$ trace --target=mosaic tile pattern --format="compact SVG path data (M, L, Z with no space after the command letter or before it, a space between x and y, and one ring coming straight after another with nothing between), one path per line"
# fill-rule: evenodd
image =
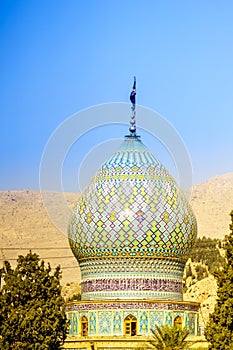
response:
M149 311L150 327L148 328L153 329L156 323L158 326L162 326L163 323L164 325L164 311L156 311L152 310L154 311Z
M69 312L68 314L67 312L67 317L70 322L70 325L69 334L75 335L78 334L78 318L80 316L76 313Z
M118 335L123 333L123 320L122 313L117 311L114 313L113 320L113 334Z
M82 277L85 279L89 279L93 278L113 276L117 277L123 274L129 277L137 276L156 278L169 278L182 279L185 263L183 260L164 258L158 258L154 259L154 257L131 258L107 258L103 259L87 260L82 260L79 264L82 271Z
M173 321L172 316L172 312L167 312L165 318L165 324L172 326Z
M196 222L191 210L185 199L181 194L175 182L161 164L141 142L138 137L127 137L120 148L101 168L97 173L95 177L83 193L75 209L69 228L69 236L71 247L78 261L91 258L122 257L162 257L172 257L186 259L193 245L196 235Z
M109 309L128 310L133 309L137 310L138 309L145 310L150 309L155 310L159 310L164 309L162 310L185 311L199 312L199 303L183 302L168 302L162 301L158 302L134 301L123 301L119 302L115 301L110 302L94 302L88 301L90 302L71 303L66 305L66 312L73 311L78 311L80 312L85 310L85 312L93 310L102 310Z
M148 325L149 327L148 320L148 312L144 311L143 312L142 311L140 315L139 326L139 330L140 334L148 334Z
M190 328L190 332L193 336L195 334L196 320L196 318L194 314L190 314L189 317L189 322L188 327Z
M112 332L111 333L112 316L112 312L110 311L98 311L98 322L99 334L111 334Z
M83 301L90 300L94 300L98 301L101 300L128 299L126 300L134 299L141 300L145 299L156 300L166 300L166 299L174 301L182 301L182 293L173 292L157 291L137 291L121 290L123 291L117 290L119 291L112 291L88 292L82 293L82 299Z
M139 278L131 279L126 279L120 278L122 279L108 279L88 280L82 282L82 293L90 292L111 291L126 291L130 290L137 291L151 291L155 290L156 291L173 292L182 293L182 282L164 279L143 279Z
M198 329L198 312L196 312L185 309L181 311L173 310L174 306L170 309L163 309L163 303L160 303L160 310L150 309L133 308L123 309L109 309L105 303L105 310L99 310L99 304L97 304L95 309L86 312L85 314L88 320L88 335L110 336L115 335L123 336L124 332L124 321L127 316L131 315L135 317L137 322L137 335L147 335L151 334L151 329L154 329L156 324L160 326L164 324L172 325L178 315L182 317L183 324L186 324L192 334L196 334ZM83 313L77 310L67 312L70 320L74 319L79 321L80 323ZM73 328L72 324L70 324L70 335L77 335L76 331ZM128 305L132 307L132 304Z
M96 313L94 312L90 312L89 319L89 334L91 335L95 335L96 333Z

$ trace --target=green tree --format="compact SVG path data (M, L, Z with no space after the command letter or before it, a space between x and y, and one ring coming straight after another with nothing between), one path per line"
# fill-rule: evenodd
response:
M198 264L195 268L197 275L197 280L199 281L208 276L208 272L205 266L203 266L199 264L199 266Z
M68 329L68 323L63 306L64 302L61 293L61 287L60 285L61 273L59 265L52 275L50 265L45 266L44 260L40 261L39 256L30 252L25 256L19 255L16 268L12 269L10 263L6 261L4 272L2 273L3 283L0 293L0 349L9 350L13 349L38 350L59 350L64 342Z
M214 350L232 350L233 344L233 210L230 214L231 216L230 233L225 239L226 260L224 264L222 269L215 273L215 276L217 280L218 288L217 295L218 297L214 312L210 316L209 322L207 326L205 331L205 335L210 344L209 349Z
M213 274L216 269L220 268L225 261L224 257L222 257L220 253L221 241L217 239L206 238L205 236L197 239L194 247L191 253L191 260L195 262L200 262L198 263L204 264L209 267L208 268L209 272Z
M189 344L185 341L187 337L189 334L189 329L186 327L182 329L179 325L169 326L171 325L163 325L160 327L157 325L155 325L155 330L151 329L153 336L154 340L148 342L148 345L152 346L154 349L159 350L179 350L187 348L190 344Z

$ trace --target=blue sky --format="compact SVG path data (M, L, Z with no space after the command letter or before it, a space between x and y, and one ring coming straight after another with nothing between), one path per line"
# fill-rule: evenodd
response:
M137 75L137 102L158 112L171 123L184 140L192 161L194 184L203 182L213 176L233 171L232 153L233 147L232 127L233 123L233 1L196 0L184 1L163 0L127 1L101 0L97 1L63 0L19 0L0 0L0 108L1 112L0 165L0 190L17 189L39 189L39 167L43 150L50 136L59 125L76 112L94 105L112 102L128 102L133 76ZM91 143L87 138L82 147L86 154L93 145L93 134ZM67 171L67 178L76 170L70 166ZM119 138L124 135L110 132L109 136ZM74 190L67 182L66 191ZM92 171L91 164L87 170L87 176ZM102 135L101 141L105 140L106 135ZM156 156L160 158L159 150Z

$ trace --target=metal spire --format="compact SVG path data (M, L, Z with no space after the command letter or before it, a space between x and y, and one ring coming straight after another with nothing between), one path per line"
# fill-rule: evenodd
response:
M136 119L135 121L136 113L136 77L134 77L134 83L132 89L132 91L130 95L130 100L132 104L131 108L132 112L130 123L131 125L129 129L131 137L136 135Z

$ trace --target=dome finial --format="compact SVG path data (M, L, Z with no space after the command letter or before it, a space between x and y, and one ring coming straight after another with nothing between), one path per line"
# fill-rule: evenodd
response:
M135 121L136 113L136 78L134 75L134 81L132 89L130 96L130 100L132 104L131 111L132 109L132 113L130 123L131 125L129 129L131 137L136 135L136 119Z

